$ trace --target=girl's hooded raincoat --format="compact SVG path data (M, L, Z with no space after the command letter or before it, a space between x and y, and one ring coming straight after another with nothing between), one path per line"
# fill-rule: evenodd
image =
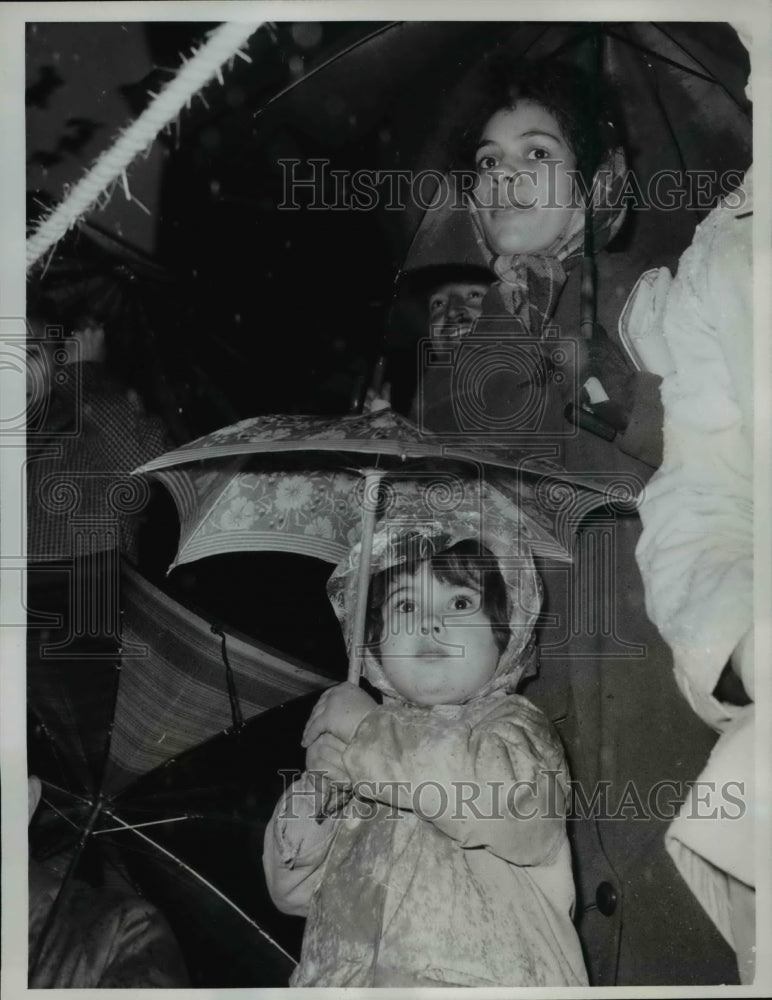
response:
M264 864L272 898L283 911L307 917L301 960L290 983L296 986L461 986L582 985L587 981L578 938L572 922L574 892L564 814L568 775L560 742L542 713L513 691L534 658L533 627L541 606L541 589L527 543L528 523L513 504L492 488L474 484L430 510L418 510L427 495L396 498L375 532L371 573L404 563L409 552L430 555L469 538L483 542L497 558L507 588L511 637L492 678L465 703L421 708L402 702L369 650L364 655L365 677L383 693L383 703L364 718L343 756L356 792L339 814L316 823L321 800L308 773L301 776L280 800L266 834ZM348 641L359 555L359 545L335 571L327 587Z

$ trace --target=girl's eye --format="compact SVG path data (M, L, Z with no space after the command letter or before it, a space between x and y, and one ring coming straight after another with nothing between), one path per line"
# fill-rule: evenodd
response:
M397 603L396 610L402 613L410 614L415 612L416 606L415 601L411 599L403 599Z
M473 290L467 294L467 300L471 302L477 302L481 301L483 297L483 293L481 291Z
M453 610L460 611L469 610L475 608L475 602L471 597L464 595L459 595L453 599L452 606Z
M495 168L498 161L492 154L487 154L480 157L477 162L477 170L487 171Z
M530 159L542 160L551 158L551 154L549 150L543 147L535 147L528 152L527 157Z
M441 310L445 306L445 302L442 298L438 298L433 300L430 304L430 310L435 313Z

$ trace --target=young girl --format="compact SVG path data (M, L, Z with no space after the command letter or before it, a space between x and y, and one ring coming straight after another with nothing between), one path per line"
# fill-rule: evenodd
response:
M541 712L513 691L534 658L533 626L541 603L540 582L518 529L524 523L516 508L480 489L469 493L448 515L411 523L393 516L381 525L374 538L365 677L384 697L380 705L360 688L345 683L323 694L304 732L308 768L280 800L266 834L264 864L271 896L282 911L307 917L301 960L290 982L296 986L472 986L581 985L587 982L572 915L574 891L564 817L568 775L560 743ZM331 577L330 596L349 639L359 547ZM350 799L338 814L318 820L323 795L311 770L348 786Z

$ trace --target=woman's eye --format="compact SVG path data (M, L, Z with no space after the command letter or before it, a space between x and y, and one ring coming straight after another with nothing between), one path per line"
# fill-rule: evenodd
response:
M535 147L528 152L527 157L530 159L542 160L551 158L551 152L547 149L543 147Z
M445 302L441 299L434 299L430 304L430 310L435 313L440 311L444 308Z
M467 296L467 300L471 302L480 302L483 298L483 293L480 291L470 291Z
M488 154L480 157L477 162L477 170L487 171L495 168L498 161L494 156Z

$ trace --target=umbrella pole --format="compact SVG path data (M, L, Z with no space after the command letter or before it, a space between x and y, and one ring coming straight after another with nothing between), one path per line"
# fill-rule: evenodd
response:
M363 496L362 537L357 583L356 601L349 654L347 681L355 685L359 684L361 669L361 653L364 642L364 636L369 588L373 538L377 511L378 489L384 470L370 469L365 472L365 480ZM325 800L316 817L316 823L322 823L324 819L335 814L350 797L348 789L329 784L324 778Z
M361 550L358 575L355 611L349 655L348 678L349 683L358 684L361 670L361 651L364 644L364 636L370 578L370 567L377 508L378 486L384 474L383 470L371 469L366 471L365 476Z

